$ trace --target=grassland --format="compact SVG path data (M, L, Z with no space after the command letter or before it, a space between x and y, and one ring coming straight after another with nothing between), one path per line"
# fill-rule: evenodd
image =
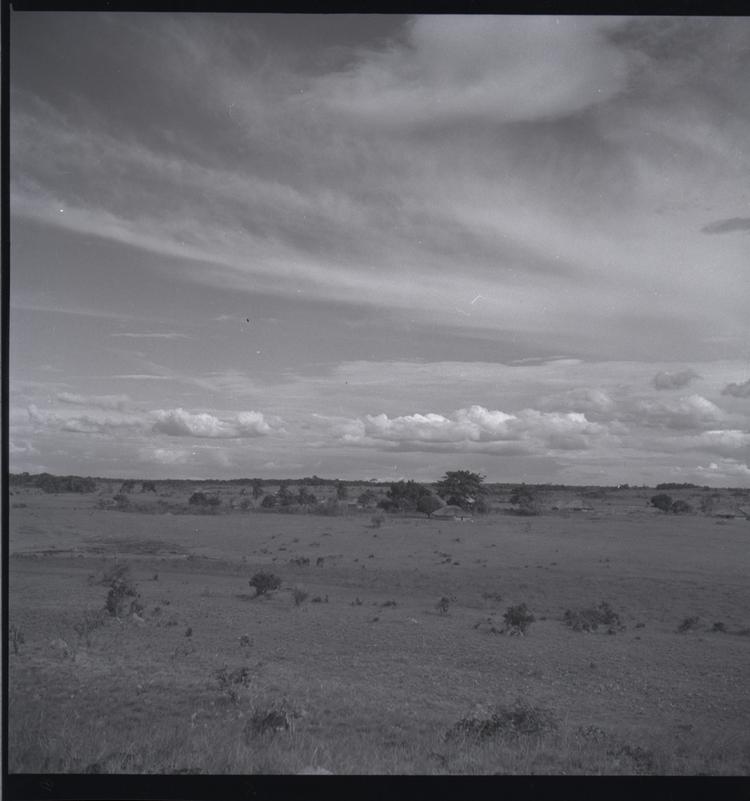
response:
M10 772L277 773L323 770L335 773L526 774L750 774L750 582L750 521L699 515L666 515L649 508L643 491L611 491L591 502L592 511L521 517L493 512L468 522L391 515L377 528L366 511L337 516L248 512L200 514L112 510L98 494L49 494L17 488L11 500L9 615L17 641L10 646L9 763ZM138 593L138 613L116 617L102 613L108 589L99 582L114 563L127 565ZM525 602L535 619L523 637L503 633L506 608ZM575 631L564 619L589 620L603 601L619 617L619 625ZM247 582L260 570L272 571L283 580L279 589L257 598Z

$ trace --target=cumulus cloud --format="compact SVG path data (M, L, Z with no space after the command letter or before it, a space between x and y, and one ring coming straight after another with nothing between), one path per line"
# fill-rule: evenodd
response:
M686 369L675 373L665 371L659 372L654 376L653 385L657 390L669 390L682 388L686 386L693 380L700 377L693 369Z
M122 411L130 402L129 396L123 394L119 395L84 395L68 392L59 392L56 397L58 401L66 404L92 407L109 410L117 410Z
M750 454L750 433L736 429L725 429L721 430L710 430L702 432L694 441L690 441L685 444L701 449L729 456L733 455L740 451L746 451Z
M552 450L586 450L593 446L594 440L608 434L606 427L588 420L583 413L542 412L532 409L526 409L514 414L488 409L478 404L446 415L431 413L390 417L386 414L370 415L340 423L337 427L341 443L349 445L372 446L408 450L443 450L448 449L486 451L529 451L541 448Z
M735 383L733 382L726 385L722 391L722 395L727 395L740 398L745 398L750 397L750 378L748 380L742 383Z
M137 429L143 426L143 420L139 415L90 413L73 415L62 415L50 410L39 409L34 403L28 406L27 411L30 421L37 427L49 428L72 433L99 434L109 434L128 429Z
M190 450L182 449L158 448L149 448L140 450L139 455L143 461L152 462L163 465L172 465L183 464L189 461L191 454Z
M713 402L698 394L693 394L679 399L666 401L649 399L637 401L634 406L634 412L629 415L636 422L649 426L661 426L673 429L685 429L710 428L721 422L725 416L724 412Z
M350 117L356 117L376 126L406 127L425 123L484 120L495 123L545 119L569 115L609 99L623 89L630 69L625 54L608 40L607 31L620 23L600 18L587 18L455 16L422 16L411 22L405 43L393 43L384 50L364 52L355 66L347 71L324 76L313 84L312 98Z
M722 481L726 481L737 478L746 479L750 478L750 467L745 463L735 459L725 459L718 462L712 462L707 466L699 466L695 469L697 473L707 478L713 478Z
M153 432L174 436L186 436L212 438L238 438L263 436L269 434L273 429L261 412L250 411L240 413L229 421L208 413L191 413L181 408L168 410L156 410L153 414L155 418L152 428Z

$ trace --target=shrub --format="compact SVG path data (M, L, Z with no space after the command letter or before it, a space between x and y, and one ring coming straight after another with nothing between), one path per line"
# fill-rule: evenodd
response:
M504 620L506 624L506 632L512 635L524 635L535 618L528 609L526 603L508 607L504 615Z
M265 494L261 502L261 508L268 509L276 507L277 501L276 496L271 494Z
M684 633L688 631L693 630L698 627L699 621L699 616L692 616L686 618L681 622L677 628L677 633Z
M650 504L656 508L666 513L668 513L672 508L673 502L671 497L666 494L662 493L651 497Z
M530 705L517 700L513 707L498 706L489 717L465 717L452 726L445 734L445 741L461 739L482 742L500 736L516 739L522 737L540 737L547 733L557 731L558 723L553 713L546 709Z
M283 701L267 707L256 707L244 728L244 735L247 744L253 739L268 734L274 734L280 731L292 731L295 718L300 716Z
M105 609L111 616L120 617L142 611L142 606L139 602L139 595L128 565L123 563L116 563L108 569L97 583L109 588L105 603Z
M124 509L128 508L130 504L130 500L127 494L119 493L112 497L117 509Z
M274 590L278 589L281 585L281 579L276 575L272 573L264 571L258 571L249 581L249 586L255 589L256 593L256 597L264 595Z
M717 632L726 633L727 629L725 624L719 621L714 623L712 629L713 632Z
M675 514L687 514L692 512L692 508L690 504L684 500L678 499L673 502L671 508L671 512Z
M241 511L248 511L251 506L251 502L249 498L243 498L243 499L240 503L240 507Z
M373 528L380 528L385 521L385 516L382 512L372 515L371 520L371 524Z
M433 494L427 494L420 497L417 502L417 511L424 514L429 518L431 518L432 514L443 506L444 504L442 500Z
M104 615L104 610L86 610L81 620L74 625L74 629L80 640L84 641L87 647L91 647L91 636L92 632L103 625L105 620Z
M218 507L221 503L221 499L217 496L209 496L202 492L193 492L188 501L189 505L205 508L213 508Z
M243 690L249 687L252 677L249 667L240 667L230 671L227 666L223 666L220 670L215 671L214 675L218 683L218 688L233 704L237 703Z
M578 632L590 632L595 631L601 626L607 626L610 633L625 628L618 614L613 611L607 602L601 602L597 608L588 608L575 611L568 609L564 614L563 621L571 629Z
M444 616L448 614L449 609L450 605L456 599L452 596L444 596L440 598L436 604L436 608L439 614Z
M487 601L500 602L502 601L502 597L501 593L497 592L485 592L482 594L482 598Z
M298 607L308 598L309 594L305 591L300 588L296 587L293 590L293 597L295 606Z

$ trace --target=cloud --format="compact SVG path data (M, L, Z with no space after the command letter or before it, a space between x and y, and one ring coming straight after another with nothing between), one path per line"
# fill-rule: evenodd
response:
M739 398L745 398L750 397L750 378L748 380L742 383L730 383L723 388L722 394Z
M129 414L101 414L96 412L76 415L62 415L50 410L41 410L34 404L30 404L27 409L29 418L34 425L38 427L53 429L71 433L98 434L111 434L129 429L134 431L144 426L142 416Z
M627 416L633 421L646 426L656 426L679 430L712 427L724 420L725 416L724 412L715 404L701 395L694 394L674 400L655 400L645 399L637 401L633 404L633 411Z
M514 415L498 410L490 410L478 404L457 410L448 416L432 413L390 417L383 413L341 422L334 426L341 443L346 445L371 446L409 450L474 450L478 452L521 452L542 449L557 451L586 450L593 446L595 440L609 434L605 426L589 421L583 413L549 413L526 408Z
M97 408L122 411L131 401L128 395L123 394L117 395L84 395L68 392L59 392L56 397L58 401L66 404L88 406Z
M152 462L162 465L178 465L187 463L191 457L191 451L184 449L156 448L146 448L139 451L139 456L143 461Z
M663 371L656 374L653 380L653 385L656 389L661 390L679 389L686 386L694 379L701 378L693 369L687 369L682 371L674 373Z
M735 459L725 459L718 462L711 462L707 467L699 466L696 469L696 473L705 478L712 478L722 481L730 481L737 478L746 479L750 478L750 465Z
M241 412L233 420L223 420L209 413L191 413L181 408L167 410L156 410L153 414L156 419L152 427L153 432L174 436L186 436L212 438L240 438L265 436L274 430L262 413L253 411Z
M379 127L407 128L421 125L482 120L494 123L526 121L563 117L608 100L624 88L628 74L628 58L607 38L607 32L619 24L610 20L587 18L454 16L422 16L411 21L404 43L392 43L380 51L363 51L357 63L347 71L325 75L314 81L305 102L322 103L337 113Z
M704 233L711 234L727 233L738 231L750 231L750 218L744 218L736 217L717 221L707 225L700 230Z

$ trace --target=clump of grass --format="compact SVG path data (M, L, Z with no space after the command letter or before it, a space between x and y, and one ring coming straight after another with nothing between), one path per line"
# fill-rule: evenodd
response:
M712 631L715 632L726 633L727 629L726 624L720 621L713 623Z
M621 621L620 616L611 608L607 602L602 602L596 607L586 608L574 611L569 609L564 612L563 621L568 627L577 632L592 632L598 630L600 626L606 626L609 633L614 633L625 628Z
M289 560L291 565L292 564L299 566L310 566L310 559L307 557L296 557L298 558L293 558Z
M254 709L250 718L245 725L244 732L246 743L250 743L253 739L267 735L273 735L279 732L291 732L294 727L294 720L300 715L283 700L267 706L258 706Z
M239 643L241 647L250 647L251 643L251 640L249 636L249 635L244 634L246 635L242 635L239 639Z
M98 628L104 625L105 619L105 610L86 610L81 620L74 624L73 628L79 639L85 642L86 647L91 647L91 634Z
M298 587L294 587L292 594L295 606L298 607L306 601L309 596L309 593Z
M467 740L478 743L499 737L514 739L525 737L534 737L539 738L558 729L558 721L551 711L541 707L533 706L523 701L516 701L513 706L498 706L491 715L484 717L464 717L445 732L445 741L460 740Z
M398 603L394 600L387 600L381 604L381 607L385 608L386 607L396 607Z
M508 607L503 617L506 625L505 632L511 635L524 635L531 624L535 621L535 617L529 610L525 602L518 605Z
M624 744L607 750L607 755L615 758L624 757L630 760L633 764L637 773L642 774L652 774L656 772L656 763L653 752L640 746L632 746L629 744Z
M144 609L139 600L139 595L128 564L116 563L104 573L103 577L98 583L109 588L105 603L105 608L109 615L118 618L133 614L138 614Z
M249 586L255 589L257 597L268 594L270 592L277 589L281 586L281 579L276 575L270 572L264 571L258 571L249 581Z
M214 676L217 681L219 691L233 704L237 704L242 694L250 685L252 678L251 670L245 666L230 670L226 665L215 671Z
M679 633L685 633L689 631L693 630L697 628L699 624L699 616L691 616L684 619L678 626L676 630Z
M9 630L9 638L15 655L18 655L20 651L20 646L25 643L25 637L21 628L14 624L11 624Z
M362 600L358 597L356 597L354 601L350 603L353 606L360 606L363 604Z
M498 603L502 601L502 597L501 593L497 592L484 592L482 595L483 600L488 601L494 602L498 602Z
M436 609L440 615L445 616L448 614L451 603L455 602L456 598L453 596L443 596L436 602Z

